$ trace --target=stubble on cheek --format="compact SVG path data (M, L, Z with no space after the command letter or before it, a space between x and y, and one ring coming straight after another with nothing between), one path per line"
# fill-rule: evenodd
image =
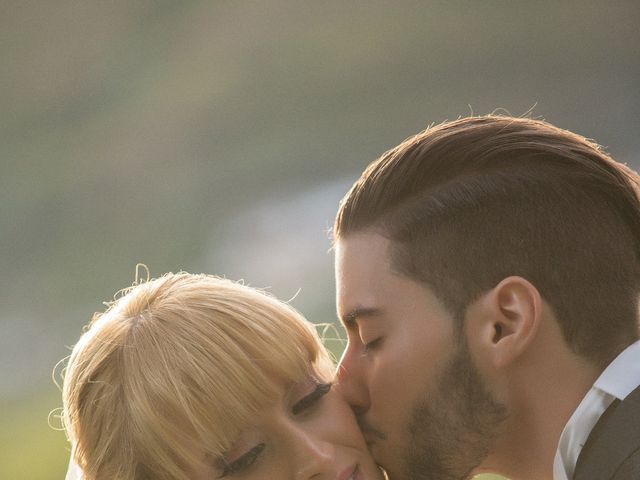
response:
M491 445L507 415L506 408L493 398L471 360L465 345L461 345L441 373L431 394L424 394L410 415L407 437L409 441L403 457L406 476L401 478L416 480L464 480L470 478L472 472L490 452Z

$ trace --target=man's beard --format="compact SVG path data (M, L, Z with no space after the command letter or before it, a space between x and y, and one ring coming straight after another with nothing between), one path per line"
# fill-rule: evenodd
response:
M434 390L429 394L425 394L413 410L409 426L410 437L405 463L406 479L411 480L461 480L469 478L473 469L478 466L490 452L490 447L507 415L506 408L496 400L487 389L469 354L466 343L462 343L443 370Z

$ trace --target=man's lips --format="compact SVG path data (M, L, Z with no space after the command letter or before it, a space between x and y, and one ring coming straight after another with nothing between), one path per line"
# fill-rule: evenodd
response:
M386 440L387 436L384 432L372 426L365 420L361 417L358 417L357 420L358 425L367 443L372 443L378 440Z
M363 433L363 435L367 448L370 449L376 443L377 439L376 437L365 433Z

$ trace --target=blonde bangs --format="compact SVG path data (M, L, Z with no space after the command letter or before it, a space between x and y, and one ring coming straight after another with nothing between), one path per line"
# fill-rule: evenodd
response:
M289 306L260 291L217 277L181 273L167 275L135 287L117 301L109 311L89 329L76 348L83 346L71 360L69 372L85 370L90 378L84 378L94 392L90 402L91 418L69 420L70 424L87 425L72 431L83 466L93 462L88 451L96 452L96 443L109 427L116 432L113 444L117 450L101 454L101 461L112 465L124 460L137 475L112 478L144 478L145 474L157 478L187 478L230 448L242 430L250 427L257 412L278 400L287 386L311 376L327 381L332 374L332 364L313 327ZM102 425L95 441L87 441L86 429L94 429L93 425ZM103 355L103 366L93 350L100 347L113 350L110 355ZM101 401L104 416L112 418L103 422L98 418ZM95 393L97 381L106 383L99 393ZM82 380L78 375L71 375L68 382ZM117 336L111 322L121 326Z

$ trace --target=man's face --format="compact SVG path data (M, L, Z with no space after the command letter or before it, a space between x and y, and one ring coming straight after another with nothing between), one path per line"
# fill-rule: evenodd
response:
M359 417L361 426L374 457L389 473L392 479L465 479L488 453L489 445L504 416L504 409L489 394L469 355L465 342L459 340L454 328L454 319L428 288L392 270L389 257L389 241L376 233L358 233L339 241L336 247L337 308L348 334L348 344L340 363L338 375L340 389Z

